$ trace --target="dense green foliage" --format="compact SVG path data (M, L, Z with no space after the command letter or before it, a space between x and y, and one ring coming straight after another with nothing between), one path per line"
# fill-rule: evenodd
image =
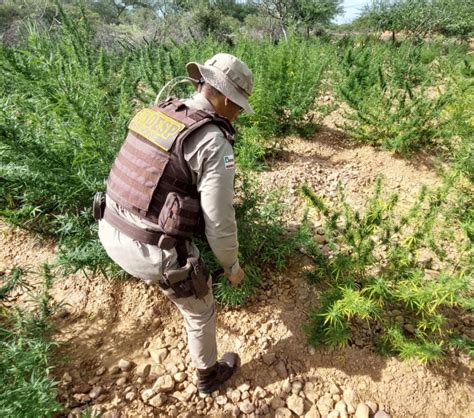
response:
M474 302L472 284L474 254L472 233L462 227L460 218L450 218L449 199L452 184L457 178L448 179L442 188L432 191L423 188L418 199L410 209L397 215L397 194L384 195L379 177L374 193L362 211L354 210L346 201L343 190L339 188L338 202L330 208L322 198L306 187L301 190L309 200L311 208L321 213L325 220L325 233L332 256L327 257L315 243L307 226L300 229L301 236L306 242L306 250L315 263L314 269L308 276L311 281L325 283L327 287L321 297L321 307L314 312L308 329L311 342L344 345L355 338L360 321L368 323L371 329L381 329L374 337L382 349L398 353L403 358L416 358L423 362L438 360L453 340L457 342L456 348L462 345L452 326L460 312L466 313L472 310ZM453 243L457 245L457 251L453 253L448 247ZM474 221L471 211L469 222L471 226ZM460 237L458 230L465 231Z
M474 9L471 0L374 0L367 6L359 19L364 25L377 30L388 31L396 32L401 31L406 31L416 36L423 36L435 32L467 39L474 32Z
M439 79L443 76L438 67L451 60L453 67L462 63L462 52L455 48L444 56L438 46L427 44L412 44L408 42L402 45L384 44L369 39L356 46L347 40L342 61L343 74L341 82L337 86L338 93L351 110L344 114L348 122L343 126L353 137L374 144L381 144L386 148L401 153L405 153L430 146L445 144L445 139L450 139L457 128L451 124L450 130L445 128L450 116L446 114L447 107L454 99L453 93L445 88L446 80ZM461 75L459 80L465 79Z
M51 307L48 293L52 279L48 266L44 266L43 277L43 289L38 293L29 291L31 297L36 302L29 308L12 308L11 303L7 303L8 299L12 292L21 289L28 293L28 288L23 278L26 271L19 267L12 268L9 275L0 277L0 384L2 388L2 395L0 399L0 415L7 417L46 417L62 409L56 400L54 391L55 383L50 375L51 368L49 361L54 344L46 337L49 326L47 319L51 312Z

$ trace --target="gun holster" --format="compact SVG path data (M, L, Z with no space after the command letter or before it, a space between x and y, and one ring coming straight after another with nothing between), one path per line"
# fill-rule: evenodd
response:
M102 192L97 192L94 197L92 210L94 219L97 221L101 220L103 218L106 205L105 194Z
M174 291L177 298L188 297L193 295L197 298L203 298L209 293L209 287L207 283L209 277L209 273L207 267L201 258L192 257L187 259L186 265L181 268L167 271L164 275L164 284L163 288L170 288Z

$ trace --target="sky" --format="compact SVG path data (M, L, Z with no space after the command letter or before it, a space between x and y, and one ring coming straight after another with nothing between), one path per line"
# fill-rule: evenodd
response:
M370 3L370 0L344 0L343 5L344 9L344 13L336 18L335 21L337 23L349 23L360 14L360 11L364 5Z

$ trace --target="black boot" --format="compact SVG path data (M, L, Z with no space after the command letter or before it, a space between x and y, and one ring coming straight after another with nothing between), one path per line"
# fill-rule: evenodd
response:
M216 390L233 375L238 363L239 357L236 353L229 352L224 354L220 360L212 367L205 369L197 369L197 376L198 378L197 387L200 393L210 394Z

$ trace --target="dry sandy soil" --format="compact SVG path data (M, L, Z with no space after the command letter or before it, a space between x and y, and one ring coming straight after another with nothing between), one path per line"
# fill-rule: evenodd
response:
M103 277L89 277L79 274L57 279L53 288L53 298L64 305L52 319L58 328L54 338L62 343L58 353L66 360L53 371L59 382L59 399L76 414L81 408L102 411L108 417L197 416L234 416L246 412L248 416L287 416L296 415L341 417L352 416L359 403L365 401L371 416L383 417L382 410L394 417L474 417L472 369L469 358L461 354L450 354L443 366L429 367L379 355L363 344L342 349L310 348L302 328L318 295L318 290L304 281L302 274L309 264L303 255L296 255L285 271L267 275L263 287L245 307L234 309L218 308L218 343L220 352L231 350L240 353L242 365L235 377L220 392L208 397L199 397L193 384L194 372L189 364L183 324L176 309L156 288L148 287L136 280L108 280ZM301 219L304 205L297 193L297 186L304 181L328 197L334 194L338 180L345 185L351 202L359 206L370 193L376 176L383 173L387 189L400 192L402 204L409 205L423 183L432 186L439 183L434 161L427 157L420 157L410 162L395 158L388 153L352 143L327 124L310 140L289 138L285 151L260 177L264 185L282 187L287 191L283 198L291 205L287 217L293 223ZM12 265L35 266L54 259L56 249L54 243L42 241L26 232L1 224L0 270L8 270ZM171 385L168 392L157 395L150 391L158 376L173 375L171 383L163 377L159 386Z

